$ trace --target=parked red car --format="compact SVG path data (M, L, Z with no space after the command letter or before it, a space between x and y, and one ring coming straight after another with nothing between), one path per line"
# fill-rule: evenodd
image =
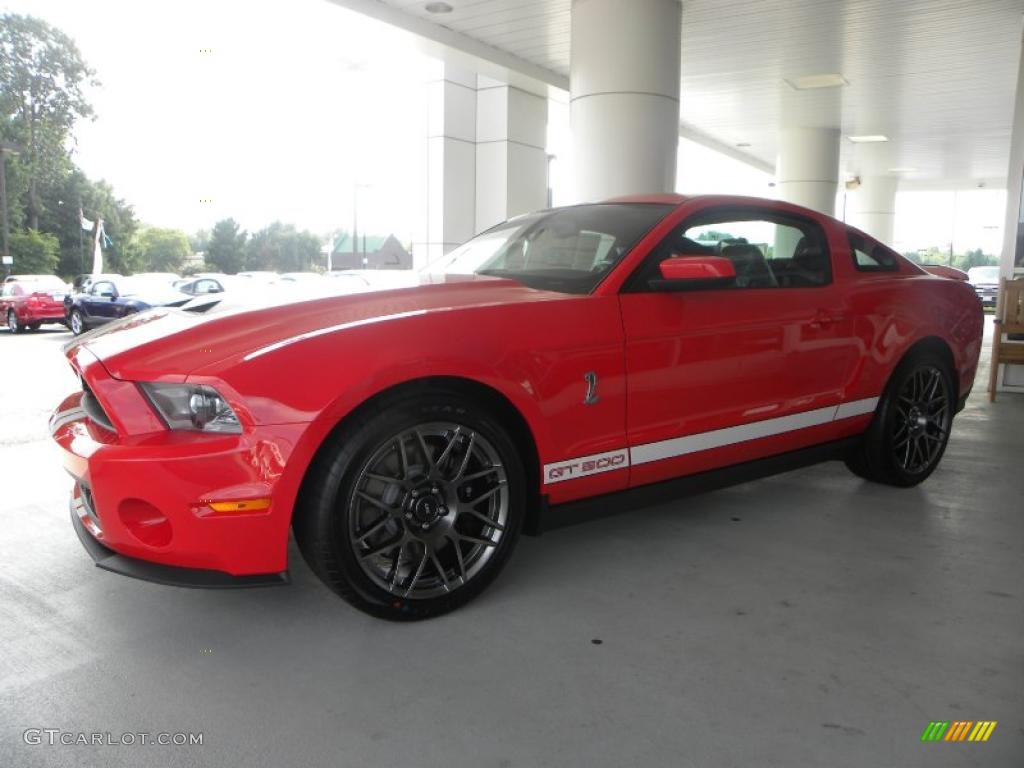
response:
M0 296L0 311L11 333L19 333L28 330L36 330L44 323L65 323L63 298L70 288L59 278L52 275L16 275L4 281Z
M934 277L863 233L800 206L751 198L654 195L546 211L506 221L453 251L414 287L201 314L158 308L113 323L67 346L66 353L84 386L56 409L50 427L73 477L72 521L100 566L130 575L178 584L224 586L285 581L289 528L313 571L340 595L366 612L393 619L423 618L451 610L478 594L506 563L519 535L560 521L827 458L841 458L860 476L899 487L920 483L936 468L974 379L982 336L982 309L968 284Z

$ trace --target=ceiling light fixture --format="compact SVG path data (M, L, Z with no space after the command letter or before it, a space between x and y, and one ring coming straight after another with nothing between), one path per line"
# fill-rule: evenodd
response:
M428 13L437 14L444 14L452 12L453 6L446 2L430 2L425 5L425 9Z
M851 142L858 143L876 143L889 141L887 136L879 134L873 134L867 135L848 136L848 138Z
M747 148L751 146L752 145L748 142L739 142L734 145L739 148Z
M918 169L911 167L894 167L888 169L888 172L893 173L911 173L916 171Z
M796 90L805 90L845 86L849 84L847 80L840 74L816 74L784 79L786 83Z

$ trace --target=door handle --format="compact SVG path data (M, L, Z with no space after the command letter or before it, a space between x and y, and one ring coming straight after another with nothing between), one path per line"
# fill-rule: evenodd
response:
M834 323L838 322L844 319L844 315L838 315L823 309L819 309L811 321L807 324L810 328L817 329L822 329L830 327Z

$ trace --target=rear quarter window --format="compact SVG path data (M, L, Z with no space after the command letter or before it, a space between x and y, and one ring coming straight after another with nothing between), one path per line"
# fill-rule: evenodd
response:
M848 237L854 268L861 272L899 272L901 268L899 257L894 252L882 245L853 232L849 232Z

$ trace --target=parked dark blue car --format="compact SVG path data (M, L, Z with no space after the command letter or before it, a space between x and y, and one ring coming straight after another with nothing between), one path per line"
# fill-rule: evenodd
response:
M166 281L153 278L109 276L104 275L93 278L86 291L65 298L67 324L75 335L116 319L156 306L180 306L192 297L172 288Z

